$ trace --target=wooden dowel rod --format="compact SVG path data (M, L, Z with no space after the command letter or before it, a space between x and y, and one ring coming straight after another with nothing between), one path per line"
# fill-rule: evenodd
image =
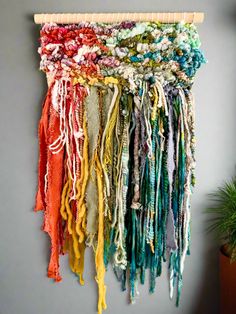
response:
M173 23L182 21L188 23L202 23L204 19L204 13L200 12L194 12L170 13L165 13L83 13L49 14L34 14L34 20L36 24L52 23L65 24L70 24L82 22L97 22L112 23L124 21L129 20L139 22L152 21L156 21L164 23Z

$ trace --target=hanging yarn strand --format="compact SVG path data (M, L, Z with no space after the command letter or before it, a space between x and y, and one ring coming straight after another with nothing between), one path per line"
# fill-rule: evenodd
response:
M168 261L170 297L176 296L176 304L179 304L182 287L185 258L190 252L190 198L194 184L195 153L194 104L191 90L197 70L205 60L200 48L199 36L194 25L184 23L164 24L156 22L143 22L126 21L113 24L84 22L69 25L45 24L41 27L39 52L41 57L40 68L46 73L49 87L44 103L38 131L39 140L38 189L36 196L35 211L44 210L43 230L50 235L51 251L48 268L48 276L58 282L61 278L59 268L59 255L68 253L71 270L83 286L84 259L86 247L92 247L94 255L98 293L97 312L101 314L106 308L106 296L105 273L110 262L123 290L129 287L131 304L135 302L139 294L138 283L144 284L147 271L150 279L149 292L155 292L156 278L162 274L163 262Z

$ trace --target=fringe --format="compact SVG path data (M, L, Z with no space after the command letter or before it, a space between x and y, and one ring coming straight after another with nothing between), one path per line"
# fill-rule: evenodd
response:
M151 83L146 81L141 84L138 94L127 92L123 83L113 78L106 77L106 81L95 81L88 83L80 79L55 78L48 90L39 124L39 142L38 189L36 200L35 211L44 210L44 230L49 234L51 241L51 255L48 268L48 276L60 282L59 265L59 254L68 253L70 269L76 274L83 286L84 257L86 246L92 246L95 254L96 278L98 289L98 314L106 308L106 295L105 274L106 268L110 261L124 291L129 282L131 304L138 297L138 282L144 283L146 269L150 270L150 293L155 291L156 277L160 276L162 269L162 262L168 260L169 270L170 297L173 298L175 287L177 292L176 301L178 306L182 287L185 256L189 254L190 236L190 198L194 181L194 113L192 95L188 88L176 88L169 84L164 86L158 81ZM88 108L85 104L92 90L97 94L97 101L88 105L98 107L93 109L97 113L98 129L93 132L91 123L88 119ZM95 187L91 189L96 193L97 204L91 202L87 187L90 180ZM87 218L92 209L98 219ZM97 138L91 138L95 133ZM111 103L106 105L109 98Z

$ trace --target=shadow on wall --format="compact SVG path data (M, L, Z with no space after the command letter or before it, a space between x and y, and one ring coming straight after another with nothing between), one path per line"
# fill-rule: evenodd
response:
M208 250L205 250L204 255L204 271L201 280L201 286L197 289L198 294L196 296L195 301L193 300L195 304L193 313L189 314L216 314L220 313L220 279L219 256L220 254L219 249L220 245L217 239L215 234L208 234L206 230L209 226L209 219L204 217L203 226L203 231L208 243L212 243ZM232 41L235 46L236 40L236 36L234 36L236 32L236 7L235 3L231 5L227 5L222 0L222 4L218 13L217 20L214 22L217 24L217 28L223 28L224 32L229 31L232 35ZM221 86L225 89L225 93L231 93L231 97L233 97L235 82L230 81L228 85L228 82L226 78L225 82L225 86ZM236 124L229 126L228 132L231 133L235 132ZM204 203L202 207L206 208L208 204L207 195L204 198ZM212 295L209 291L213 290L219 292L215 295L213 300ZM232 174L236 173L235 172L234 160L232 160ZM235 68L235 60L231 60L232 68ZM206 308L211 308L211 312L206 312ZM213 302L214 305L209 306L209 302ZM222 178L222 182L223 181L228 178ZM202 215L207 215L203 211ZM212 189L216 188L213 185ZM236 113L235 109L233 113ZM232 145L236 145L233 142ZM235 76L236 81L236 73ZM220 63L220 56L219 61Z
M219 274L219 258L215 247L216 246L212 247L204 253L204 270L201 274L201 284L198 288L197 293L194 300L191 301L195 304L193 307L193 312L188 314L219 314ZM213 295L212 290L217 293ZM217 262L217 267L216 265Z
M224 8L221 13L222 15L226 16L226 19L227 17L229 24L230 22L230 26L235 25L235 30L236 28L236 5L231 6L233 7L225 6L224 7Z
M40 58L38 51L40 44L39 40L40 36L40 25L35 25L33 18L33 13L29 13L25 15L25 19L27 22L27 27L28 35L31 41L31 55L32 59L30 64L33 64L35 73L38 73L39 83L38 81L39 96L35 97L34 102L34 107L35 109L33 118L35 127L33 136L37 139L37 149L38 147L38 125L41 115L43 103L46 95L47 89L47 82L46 78L45 73L39 70ZM50 256L50 239L48 235L44 232L39 230L43 223L43 212L37 212L32 214L35 216L32 218L37 220L39 232L42 234L43 250L42 254L45 258L45 265L42 266L45 267L45 275L46 273L48 264ZM38 163L38 148L35 152L35 164L36 165L35 172L35 194L36 196L37 182L37 177L38 169L37 171ZM34 207L34 203L31 205Z
M35 71L39 72L40 82L39 88L41 92L41 96L37 99L35 99L35 109L36 107L35 115L36 113L35 120L35 126L38 126L38 122L40 118L42 109L42 105L46 94L47 88L47 82L45 74L39 70L40 58L39 54L38 53L38 49L40 45L39 39L40 37L40 25L36 25L33 20L33 13L27 13L25 17L28 23L27 24L27 30L29 33L29 38L31 38L32 50L31 48L32 54L32 60L31 64L34 64ZM36 132L37 134L37 130L36 128Z

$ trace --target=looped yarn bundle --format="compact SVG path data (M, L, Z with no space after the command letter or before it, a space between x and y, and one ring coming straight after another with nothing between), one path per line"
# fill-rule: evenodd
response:
M61 281L59 266L59 255L68 253L70 268L78 276L80 283L84 284L83 274L84 268L84 255L86 247L93 247L98 291L98 314L106 307L106 299L105 272L110 262L123 290L129 287L131 302L134 302L138 292L138 283L144 283L148 271L150 293L155 291L156 278L162 273L163 262L168 261L170 292L171 298L176 288L178 305L181 290L185 256L189 254L190 234L190 197L194 183L194 110L191 89L196 71L205 60L199 48L200 42L195 26L191 24L163 24L151 22L139 23L126 21L118 24L82 23L71 25L46 24L42 25L39 51L41 58L40 69L46 72L49 86L45 100L39 125L39 145L40 151L38 171L38 188L35 211L44 210L44 219L43 230L49 234L51 242L51 254L48 269L48 276L56 281Z

